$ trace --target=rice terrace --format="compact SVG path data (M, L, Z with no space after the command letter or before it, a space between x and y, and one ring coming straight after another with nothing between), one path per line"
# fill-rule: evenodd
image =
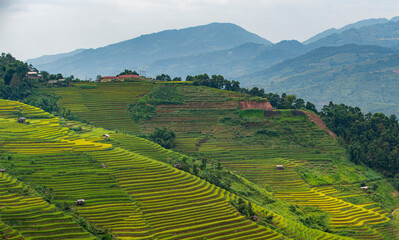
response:
M399 18L394 15L399 3L392 0L377 4L369 1L354 3L344 2L254 1L249 4L238 1L161 1L147 0L123 1L52 1L0 1L0 44L3 48L0 57L0 240L299 240L399 240L399 86ZM226 22L232 19L265 36L273 35L274 43L235 24ZM373 16L382 12L390 18L358 19L366 14ZM177 28L152 33L166 26ZM190 27L186 26L206 21L211 23ZM291 40L293 33L301 40ZM338 25L350 21L348 25Z

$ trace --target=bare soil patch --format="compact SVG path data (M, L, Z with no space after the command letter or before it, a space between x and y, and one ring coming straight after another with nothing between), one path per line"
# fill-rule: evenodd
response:
M273 109L272 105L268 102L264 102L248 101L240 101L239 103L240 109L244 110L247 109L260 109L269 110L273 110Z
M328 128L321 118L313 112L305 111L304 112L310 121L315 123L319 128L326 131L332 138L337 139L337 136L330 130Z

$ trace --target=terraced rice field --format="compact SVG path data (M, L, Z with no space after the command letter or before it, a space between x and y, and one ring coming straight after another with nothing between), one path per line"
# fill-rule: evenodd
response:
M180 154L165 149L147 140L132 136L121 134L113 134L111 138L116 139L117 145L123 148L131 150L143 156L149 157L154 159L166 162L172 162L176 159L180 157ZM258 206L257 209L258 213L259 213L265 217L271 215L274 217L273 222L285 236L296 239L347 239L342 237L335 235L312 229L306 227L298 223L288 220L277 214L273 213ZM228 192L224 192L226 193L228 199L235 199L238 197Z
M153 84L149 82L116 82L114 83L90 83L98 88L81 89L77 83L75 87L67 88L50 88L42 89L43 92L49 92L61 97L59 101L62 107L63 107L78 115L79 119L87 121L94 125L103 127L109 129L119 129L117 130L133 133L139 133L140 130L136 123L131 119L127 111L128 104L135 102L152 88Z
M117 239L197 239L201 238L214 239L273 239L284 239L282 235L270 229L259 225L241 216L229 202L228 192L187 173L175 169L166 164L120 148L111 149L109 145L81 139L74 139L59 123L57 118L48 115L46 119L37 119L29 125L17 124L13 111L18 111L26 106L16 102L0 100L0 109L7 108L0 116L0 129L2 142L0 149L8 153L16 153L5 164L11 172L18 172L20 178L36 186L41 186L48 190L54 203L68 205L80 216L100 227L107 228ZM64 215L39 197L25 200L19 198L15 205L6 200L0 214L2 220L5 224L9 224L25 238L42 239L39 234L58 235L57 239L74 236L82 238L92 238L90 234L84 232L82 228L74 223L65 223L54 218L71 221L71 217ZM20 183L3 173L0 183L0 192L4 192L3 188L17 188ZM48 220L36 228L32 228L29 224L39 220L41 216ZM78 197L86 200L85 205L75 207L73 203ZM14 137L22 140L23 144L8 145L8 141ZM46 139L41 146L41 151L29 151L30 147L36 150L36 146L42 139ZM6 194L13 201L17 201L15 193ZM58 230L59 226L65 233L64 237ZM53 145L49 143L62 143L62 145ZM17 237L18 233L14 231L13 234ZM4 229L5 234L10 233ZM101 162L106 168L101 167Z
M327 184L337 182L337 178L348 177L349 181L359 181L360 177L355 174L346 176L333 176L345 168L335 164L337 156L344 156L344 150L323 130L318 129L316 125L307 120L307 116L299 116L295 117L283 112L285 116L252 122L235 124L238 118L236 99L242 97L232 92L230 96L220 95L218 99L213 97L214 92L205 88L201 91L191 86L181 86L180 89L186 100L183 104L178 106L164 105L157 108L158 115L150 121L142 122L141 125L145 132L149 132L157 126L171 126L178 134L177 145L176 149L188 155L220 162L230 170L261 186L269 185L277 197L299 205L317 207L331 214L330 226L334 229L349 228L357 233L352 237L362 239L395 239L378 231L386 222L390 221L387 213L377 208L371 209L345 201L345 197L329 195L320 189L311 188L311 177L307 183L297 172L297 167L301 167L314 170L325 175L323 180ZM274 130L278 132L279 136L256 134L256 131L261 129ZM284 165L284 170L280 171L275 169L276 165ZM217 115L219 109L221 114Z
M141 121L140 125L145 133L151 132L154 126L163 127L167 127L172 129L179 134L187 132L200 134L204 131L212 131L216 127L209 123L217 122L219 118L232 117L238 107L238 100L245 96L244 95L232 92L197 86L183 85L178 88L184 97L184 104L176 105L161 105L156 108L157 115L150 120Z
M252 239L269 239L280 238L280 235L268 229L247 220L238 214L225 198L225 191L198 178L170 167L164 164L119 148L111 151L93 153L93 157L99 161L106 163L109 169L113 171L121 187L133 198L140 203L140 208L155 236L161 239L199 239L203 238L222 239L244 239L248 236Z
M4 239L87 239L87 240L96 238L93 236L75 222L73 218L64 214L56 209L54 205L49 204L40 197L36 197L26 196L20 193L29 188L6 173L0 173L0 215L3 222L0 222L0 236ZM9 224L8 226L4 222Z
M83 139L60 125L57 118L38 109L16 102L0 100L0 149L14 155L18 161L12 161L13 167L19 171L21 178L34 184L47 187L56 193L52 201L56 203L73 205L73 201L79 198L86 198L86 205L76 208L76 213L99 227L107 228L116 238L123 239L280 239L287 237L298 239L345 239L338 236L311 229L257 206L257 212L272 218L280 233L261 226L240 216L228 201L236 196L185 172L177 170L162 162L172 162L182 155L165 149L149 141L130 135L114 133L111 141L106 144L99 138ZM317 207L331 214L330 224L334 231L347 231L355 239L396 239L395 230L386 222L390 220L387 213L373 203L358 205L346 201L357 196L339 193L329 183L337 182L342 176L337 175L345 166L337 165L337 159L344 154L344 150L324 132L308 121L305 116L291 117L289 111L283 113L284 117L250 122L246 122L239 118L237 101L246 97L240 94L201 87L183 85L178 87L184 96L184 105L158 105L156 117L148 121L141 121L139 126L129 119L134 125L123 125L127 120L119 121L122 110L127 113L122 101L112 98L118 110L105 107L103 112L110 115L119 113L118 117L105 118L98 120L101 113L101 104L109 104L101 100L101 94L111 94L115 89L106 93L109 86L99 84L97 89L85 89L61 88L48 90L64 96L62 105L79 113L80 117L99 126L112 129L125 127L126 132L137 133L142 129L145 134L157 127L171 127L178 135L176 150L188 155L220 162L228 169L261 186L269 186L278 198L300 205ZM298 169L325 173L325 187L313 187L312 178L306 178L306 171L300 175ZM140 94L128 94L126 83L116 83L115 88L126 88L122 95L133 102L146 92L139 86ZM16 116L26 115L31 125L16 124ZM348 176L348 181L359 181L360 177L355 174ZM147 92L153 84L147 83L128 83L132 90L134 84L148 84ZM9 222L3 221L5 225L0 225L0 231L9 227ZM284 165L284 171L276 170L275 165ZM258 134L257 130L265 130L266 134ZM96 107L85 104L97 102Z

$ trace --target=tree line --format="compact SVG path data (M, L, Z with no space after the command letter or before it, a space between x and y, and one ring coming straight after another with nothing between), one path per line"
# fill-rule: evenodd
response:
M335 104L330 101L329 105L325 105L320 112L321 117L329 128L335 133L346 141L350 158L355 164L364 164L382 173L386 176L392 178L396 181L396 187L399 188L399 127L396 115L387 116L382 113L371 113L363 114L360 108L348 106L344 104Z
M302 99L298 98L294 95L288 95L284 93L280 95L275 93L266 93L264 89L260 89L257 87L253 87L252 89L248 89L240 86L240 82L233 80L231 81L226 79L220 75L213 75L210 77L206 74L199 74L201 75L192 76L188 75L186 78L186 81L192 81L194 85L201 86L205 86L213 88L221 89L238 92L246 94L257 97L266 98L274 108L279 109L307 109L313 111L317 113L317 110L314 104L310 102L306 102Z

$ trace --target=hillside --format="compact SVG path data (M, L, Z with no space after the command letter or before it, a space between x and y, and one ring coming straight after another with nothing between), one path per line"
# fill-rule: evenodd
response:
M156 107L156 114L149 119L138 120L136 124L140 127L142 134L150 133L157 127L166 127L172 129L177 135L176 146L174 150L189 156L189 160L179 161L172 151L158 149L137 137L120 133L111 133L111 139L107 143L127 151L167 163L173 166L177 163L187 165L189 173L195 172L194 168L200 169L196 175L232 191L237 195L246 198L267 211L271 211L273 216L269 222L281 234L297 239L309 239L328 238L327 234L316 230L330 231L336 235L349 236L355 239L395 239L395 234L388 216L398 203L398 199L391 194L394 190L382 176L364 166L351 163L348 159L345 149L325 132L309 121L307 115L287 110L281 111L275 116L265 116L264 110L239 110L239 102L251 100L248 96L238 93L182 83L157 83L150 91L152 97L161 97L163 91L175 97L175 102L168 100L169 104L161 104ZM118 153L113 150L109 154L90 154L111 168L127 170L128 164L118 165L125 161L119 158L129 153ZM237 185L240 181L227 178L222 173L216 181L212 174L219 164L232 172L239 175L256 185L250 188ZM253 192L260 187L274 193L277 202L262 200ZM117 178L122 188L136 176L136 183L142 182L138 178L148 174L132 175L123 172ZM93 90L80 88L80 94L87 95L87 99L78 103L83 106L95 103L100 107L103 103L98 101L88 93ZM64 88L53 88L52 93L64 97L64 103L69 102ZM360 190L361 182L374 186L369 194ZM134 199L141 199L134 189L136 185L129 183ZM113 128L118 130L120 122L110 119L108 124L114 123ZM126 90L135 91L134 85L125 84ZM284 165L284 171L275 170L275 165ZM315 229L303 231L298 230L304 228L302 224ZM101 118L101 112L87 110ZM141 210L145 215L149 213L145 207ZM311 219L320 219L319 223L313 223ZM81 115L83 120L94 122ZM96 122L97 127L101 127L102 123ZM164 173L155 173L162 178Z
M288 236L296 238L316 239L350 239L311 229L255 204L251 211L266 221L273 229L261 225L262 221L251 221L237 211L232 203L237 202L246 206L246 200L240 202L239 197L191 174L172 167L155 159L170 156L174 158L185 156L167 150L144 139L110 131L77 122L63 121L39 109L14 101L0 100L1 123L0 147L2 154L1 166L9 173L1 173L0 190L2 194L0 202L0 215L2 219L0 233L4 236L20 239L65 239L95 239L93 235L110 239L110 235L119 239L284 239ZM289 207L281 201L274 201L270 203L260 203L266 207L282 210ZM22 115L28 119L29 124L16 123L17 117ZM116 140L106 141L100 137L106 131ZM75 206L74 200L85 198L85 204ZM85 130L73 131L64 126L74 129L78 126ZM243 181L241 187L250 186L250 183ZM255 192L257 187L253 186L248 191Z
M128 238L142 239L157 238L181 239L196 236L210 237L222 234L232 239L240 239L245 234L261 239L282 239L281 235L268 228L262 227L240 215L229 203L229 198L234 196L219 188L189 174L175 169L165 164L120 148L113 149L110 144L94 142L102 139L91 135L91 139L84 139L79 137L60 125L59 119L32 107L16 102L1 100L1 126L8 126L1 136L1 149L10 156L6 162L2 163L12 175L16 175L41 191L48 201L67 212L68 217L64 217L51 206L37 198L27 207L19 206L15 210L6 207L10 201L15 202L16 194L2 197L0 213L4 222L10 224L25 237L63 237L56 232L57 224L49 224L58 220L48 219L45 210L49 211L48 215L54 215L64 219L63 224L58 224L59 231L70 238L74 235L78 238L89 237L87 233L77 234L82 229L77 227L69 232L66 227L66 220L71 219L70 213L84 219L97 227L106 229L115 237L123 239ZM17 189L16 181L2 172L1 188ZM31 121L29 125L22 125L15 122L18 110ZM74 206L73 201L80 198L86 199L84 206ZM36 225L43 221L42 227ZM24 209L30 211L21 214ZM36 217L35 212L41 213Z
M293 59L288 60L267 69L244 77L240 80L244 85L266 87L266 91L277 92L288 92L296 95L301 98L308 99L321 107L331 101L338 103L344 103L355 106L360 106L364 111L379 112L383 112L386 114L399 114L399 109L396 103L399 99L396 90L399 86L397 85L399 76L396 71L399 70L398 55L396 51L390 49L374 46L345 45L338 47L325 47L317 49Z
M155 73L165 73L174 76L180 76L184 77L188 75L195 75L199 73L204 73L222 75L228 78L234 79L240 77L249 73L259 71L267 67L269 67L282 61L288 59L295 57L307 52L308 48L297 41L283 41L275 44L266 46L262 44L246 43L234 48L183 57L160 60L150 64L148 70Z
M62 58L50 63L34 65L39 69L45 70L49 72L61 73L64 75L72 75L82 78L89 76L95 78L98 74L103 75L114 75L126 68L130 69L132 68L146 70L146 66L155 61L169 58L186 56L208 52L232 48L248 42L269 45L270 42L233 24L227 23L213 23L207 25L187 28L178 30L168 30L156 33L145 35L135 38L95 49L88 49L72 56ZM35 62L39 59L32 59L31 62ZM159 74L147 72L152 75Z

